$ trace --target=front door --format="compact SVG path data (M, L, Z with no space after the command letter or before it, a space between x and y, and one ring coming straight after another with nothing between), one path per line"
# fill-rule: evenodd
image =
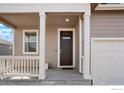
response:
M60 48L59 46L60 50L59 48L60 52L59 51L60 54L60 61L59 59L60 63L59 61L59 66L65 68L74 67L73 56L73 31L67 31L69 30L65 31L60 31L60 38L59 36L60 44Z

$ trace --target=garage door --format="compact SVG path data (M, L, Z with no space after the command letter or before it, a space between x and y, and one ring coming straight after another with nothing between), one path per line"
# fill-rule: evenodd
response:
M91 44L91 60L92 72L93 84L96 85L121 85L123 84L124 86L124 39L120 38L93 38Z

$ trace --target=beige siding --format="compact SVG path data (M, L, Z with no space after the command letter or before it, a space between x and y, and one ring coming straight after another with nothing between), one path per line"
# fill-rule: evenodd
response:
M23 30L38 29L35 27L32 27L28 28L19 28L15 29L14 37L15 51L15 55L20 56L24 56L23 51ZM27 57L29 55L28 53ZM31 56L31 55L30 54L30 56Z
M46 32L47 30L46 35L46 61L49 65L51 67L57 67L57 28L58 27L54 26L47 25L47 27Z
M76 51L76 59L75 57L76 62L75 60L76 64L75 64L77 69L78 67L79 69L79 22L78 20L75 28L76 32L75 33L76 43L75 41L76 46L75 44L76 48L75 46L76 50L75 48Z
M63 26L51 25L47 25L46 32L46 62L49 63L50 68L51 67L57 67L57 36L58 28L63 28L61 27L66 28L72 28L72 26ZM16 28L15 35L15 55L20 56L25 56L23 53L23 30L26 29L37 29L35 28L18 28L17 30ZM79 49L78 46L79 48L78 43L79 43L78 40L78 35L79 37L78 32L78 25L77 23L76 30L76 66L78 69L78 53L79 55L78 50ZM36 56L35 54L34 56Z
M124 12L117 12L119 13L113 12L107 13L103 12L105 13L93 13L91 17L91 36L94 37L124 37Z
M19 28L15 30L14 37L15 35L14 39L15 51L15 55L19 55L17 56L22 55L23 55L22 51L23 45L23 33L21 28Z
M49 63L50 68L51 67L57 67L57 47L58 43L57 38L58 28L74 28L76 27L68 26L63 26L51 25L47 25L47 29L46 32L47 30L46 35L46 62ZM78 68L78 48L79 50L78 45L78 41L79 43L78 38L78 29L76 29L76 67ZM79 26L77 24L77 27L76 28Z
M57 50L58 52L57 47L58 43L57 38L58 40L57 36L58 32L58 28L75 28L76 32L75 30L76 39L75 42L76 40L75 45L76 49L75 50L76 58L75 56L76 67L78 70L79 66L79 21L76 22L76 24L72 24L72 22L70 27L69 23L66 27L66 25L63 25L55 24L51 23L52 22L54 21L49 21L51 22L49 23L47 20L46 29L46 61L49 65L49 67L57 67L58 62L57 61ZM23 53L23 30L28 29L26 30L32 29L36 29L39 27L30 27L26 28L20 28L16 29L15 34L15 55L20 56L26 56ZM52 19L48 19L50 20ZM82 43L83 45L83 42Z
M124 35L124 13L93 13L91 17L91 37L123 37ZM57 67L57 28L63 28L61 27L66 28L68 27L72 28L72 26L58 26L57 24L53 25L51 25L47 24L46 29L46 62L48 62L50 67ZM20 28L16 29L15 34L15 55L23 55L23 49L22 51L23 45L23 29L38 29L33 27L34 28ZM79 55L79 34L78 29L79 31L78 25L79 27L78 21L77 24L73 27L76 28L76 66L78 69ZM83 45L83 42L82 43Z

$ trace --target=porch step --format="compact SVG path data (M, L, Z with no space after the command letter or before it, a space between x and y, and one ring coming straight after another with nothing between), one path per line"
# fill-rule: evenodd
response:
M0 80L0 85L91 85L91 81L89 80Z

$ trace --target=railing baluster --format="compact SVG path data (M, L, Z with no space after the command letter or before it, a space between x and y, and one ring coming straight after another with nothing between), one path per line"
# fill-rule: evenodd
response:
M14 73L14 59L12 59L12 73Z
M37 66L38 64L37 63L37 59L35 59L35 65L36 73L35 71L36 75L38 70Z
M23 73L23 59L21 59L21 73Z
M17 64L18 70L18 74L20 72L19 65L19 59L17 59L17 62L18 66Z
M24 73L24 59L22 59L22 73Z
M30 59L27 59L27 73L29 73L29 63L28 60Z
M4 58L3 63L4 61L4 67L6 68L6 60ZM4 71L6 75L6 69Z
M5 69L3 68L5 68L5 64L4 59L2 59L2 63L3 69L2 67L3 75L5 73Z
M9 72L11 69L10 64L11 60L9 59L7 59L7 64L8 64L7 68L9 68L7 70L7 74L9 74Z
M22 59L19 60L20 62L19 61L20 65L20 75L22 72L22 67L21 69L22 65Z
M17 65L17 59L15 59L15 70L17 74L18 72L18 68L17 67L18 63Z
M7 65L8 67L7 63L7 59L5 59L5 61L6 65L5 65L7 69L6 68L6 73L7 75L7 70L8 70Z
M34 59L32 59L32 66L33 72L32 70L33 74L35 74L34 69Z
M18 59L15 59L15 66L16 70L15 68L16 73L18 73L18 62L17 64Z
M21 73L21 59L19 59L19 73Z
M2 67L3 67L2 70L2 74L4 74L4 64L3 59L1 59Z
M23 73L23 59L21 59L21 73Z
M30 66L29 64L30 72L28 73L32 73L32 67L31 69L32 64L32 60L30 59L29 58L29 62Z
M16 59L16 71L18 74L18 59Z
M24 68L24 72L23 72L25 75L26 71L26 60L24 58L24 66L23 64Z

